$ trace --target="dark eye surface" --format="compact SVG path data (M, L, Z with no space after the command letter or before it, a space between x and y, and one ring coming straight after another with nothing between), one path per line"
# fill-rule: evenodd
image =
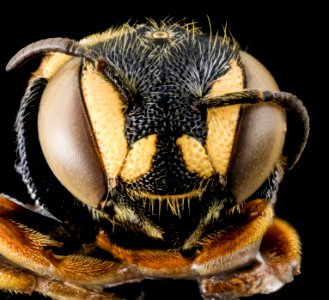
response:
M58 179L72 194L85 203L96 208L106 189L106 180L94 140L93 134L85 108L81 94L80 81L80 74L81 60L76 57L64 65L50 80L43 93L39 110L38 123L39 138L41 146L47 162L55 175Z
M228 182L231 188L232 193L236 201L240 202L246 199L255 192L271 173L282 152L285 139L286 130L285 113L283 109L273 104L261 104L250 106L243 108L240 120L235 143L233 150L228 177Z
M240 54L242 62L243 63L246 77L246 88L249 89L267 90L274 91L279 91L279 88L275 80L271 74L264 65L255 58L246 52L240 51Z
M287 129L286 120L286 115L284 109L274 104L268 103L246 106L242 108L241 115L238 127L228 175L228 181L230 185L232 193L236 201L240 202L252 195L269 176L273 170L282 153ZM246 89L251 89L276 91L279 90L278 86L271 74L257 59L245 52L240 53L246 77Z

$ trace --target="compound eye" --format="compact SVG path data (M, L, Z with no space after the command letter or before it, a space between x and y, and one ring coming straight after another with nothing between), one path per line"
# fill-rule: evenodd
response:
M254 193L270 175L274 168L282 153L285 139L286 127L285 113L282 108L270 103L246 106L242 110L242 114L239 123L235 144L233 149L232 158L228 175L228 183L231 187L231 191L237 203L244 201Z
M243 107L241 113L228 174L228 183L235 200L239 203L245 200L253 194L263 183L270 175L274 168L282 153L287 129L286 114L284 109L274 104L268 103L255 104ZM278 86L269 71L256 59L247 53L240 51L241 60L244 67L246 78L246 88L251 89L277 91L279 90Z
M80 80L81 58L73 58L67 63L51 78L46 87L42 96L39 109L38 122L38 131L41 147L48 165L57 178L73 195L86 204L96 208L106 191L106 179L100 157L99 157L96 144L84 103L81 93Z
M246 89L256 89L266 91L264 90L275 91L279 91L279 88L275 80L271 74L264 65L255 58L249 54L243 51L240 51L240 55L242 63L243 64L246 77Z

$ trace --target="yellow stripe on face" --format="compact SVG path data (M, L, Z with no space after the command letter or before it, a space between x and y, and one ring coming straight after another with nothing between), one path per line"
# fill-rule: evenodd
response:
M230 68L227 73L226 73L222 76L213 82L210 90L207 96L208 97L214 97L223 95L227 93L239 92L240 91L244 88L244 75L243 71L236 61L232 60L229 64Z
M239 117L240 105L236 105L232 106L215 108L208 109L207 115L207 119L208 133L206 141L206 149L209 156L210 161L216 172L222 175L226 174L229 163L234 142Z
M71 59L72 59L72 56L60 53L53 53L55 54L48 55L43 58L41 63L39 67L33 74L35 76L39 76L48 79L52 77L63 65Z
M105 80L101 74L97 73L91 65L87 65L83 71L81 81L83 94L88 112L101 156L103 160L104 167L108 178L116 178L118 175L127 153L128 149L127 143L124 132L125 120L123 112L123 104L119 94L110 83L109 81Z
M152 161L157 149L157 135L153 134L145 137L139 140L133 144L132 149L128 153L123 167L120 174L121 178L126 181L132 181L137 179L150 171L152 167Z
M232 105L232 106L212 108L208 109L207 116L207 121L208 133L205 147L212 165L216 171L222 175L226 175L235 138L236 130L238 124L240 108L240 105ZM230 68L228 72L213 83L209 92L206 98L211 98L223 95L227 93L231 93L243 90L244 86L244 79L243 70L238 65L236 61L232 60L230 63Z
M210 162L207 154L205 149L200 142L193 138L187 135L183 135L175 141L180 147L185 166L191 173L197 173L201 178L205 179L210 177L215 172Z

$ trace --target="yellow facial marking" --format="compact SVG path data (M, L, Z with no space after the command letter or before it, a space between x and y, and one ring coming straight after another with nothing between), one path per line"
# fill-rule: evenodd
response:
M207 119L208 133L206 143L206 149L212 165L215 169L217 173L224 175L226 174L232 150L239 118L240 105L233 105L227 107L209 108L207 114ZM243 90L244 86L244 78L242 69L238 65L236 61L232 60L230 63L230 68L228 72L213 83L210 91L206 97L209 98L220 96L227 93L231 93Z
M229 63L230 67L230 68L228 72L217 80L215 80L212 84L211 89L207 96L208 97L214 97L226 94L227 93L231 93L241 91L244 87L244 75L242 69L238 66L237 61L233 60Z
M138 229L145 233L150 237L157 239L163 239L163 232L149 221L147 219L143 219L141 220L137 214L131 209L125 206L115 205L114 209L115 213L115 221L118 221L119 223L124 224L128 227L132 224L136 225Z
M42 77L48 79L52 77L63 65L71 59L72 59L72 56L60 53L55 53L44 57L37 71L35 71L33 75Z
M157 149L156 145L157 143L157 135L153 134L143 138L134 143L126 158L122 169L120 175L123 180L128 181L132 181L137 179L145 174L151 170L152 166L152 161Z
M221 212L224 207L224 202L219 202L221 203L215 203L210 206L207 213L204 217L202 217L198 225L195 230L184 243L183 247L181 248L185 249L189 249L195 246L198 242L199 241L202 234L205 230L207 226L208 225L212 222L214 222L218 220L220 216Z
M96 72L94 68L89 64L83 71L81 81L83 94L88 112L99 149L108 178L116 178L118 175L126 156L128 147L124 132L125 121L123 111L124 107L120 96L110 83L104 79L102 75Z
M238 122L239 117L240 105L232 105L234 106L214 108L208 109L207 116L208 133L206 141L206 149L210 159L212 165L216 171L222 175L225 175L229 164L230 158L235 137L236 129Z
M210 162L207 154L205 149L199 141L187 135L183 135L175 141L180 147L185 166L192 173L197 173L200 177L205 179L209 177L214 174L214 170Z

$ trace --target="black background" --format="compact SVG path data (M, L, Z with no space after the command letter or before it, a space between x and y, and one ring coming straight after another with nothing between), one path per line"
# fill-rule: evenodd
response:
M183 9L176 8L175 3L163 2L155 2L144 6L138 2L133 5L126 3L95 3L77 4L70 9L66 6L51 2L42 5L20 4L6 4L1 13L7 17L1 19L0 74L1 78L0 123L0 192L5 192L17 197L26 191L14 170L15 151L13 126L20 99L24 92L29 75L38 65L38 59L30 62L20 69L9 73L4 71L7 61L20 49L30 43L44 38L61 36L78 39L93 33L102 31L114 25L119 25L130 20L130 24L146 21L145 17L160 20L170 16L179 21L186 17L187 22L194 21L205 31L209 31L208 17L212 26L212 30L222 32L222 28L226 23L229 30L242 47L258 59L270 70L282 90L295 94L303 101L309 112L311 127L309 142L299 162L291 172L287 173L280 189L276 211L279 216L290 221L296 228L300 234L303 246L302 274L275 294L255 296L249 299L295 299L309 297L313 299L325 298L326 293L327 261L328 248L325 244L328 238L327 214L328 188L326 182L328 171L326 144L328 136L327 116L328 90L328 58L326 42L328 38L326 9L315 4L294 6L289 8L283 3L275 2L252 6L248 4L242 7L237 3L230 5L224 2L188 4L183 5ZM147 299L175 299L175 294L179 291L185 294L184 299L195 299L196 288L183 283L175 282L170 285L160 283L154 287L146 286L149 292Z

